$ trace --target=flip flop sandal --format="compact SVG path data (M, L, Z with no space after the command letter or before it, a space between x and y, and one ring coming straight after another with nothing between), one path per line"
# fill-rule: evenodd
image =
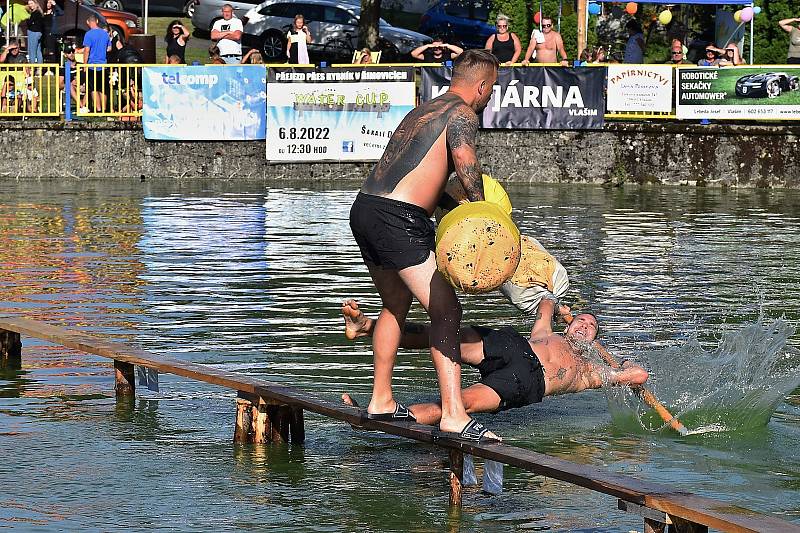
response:
M416 418L410 410L399 402L396 402L396 407L394 412L390 413L379 413L375 414L367 413L367 419L377 421L416 422Z
M470 443L479 443L500 442L500 440L493 437L486 437L485 435L489 430L484 425L473 418L467 424L460 432L446 432L439 430L433 430L432 433L434 440L443 439L448 439Z

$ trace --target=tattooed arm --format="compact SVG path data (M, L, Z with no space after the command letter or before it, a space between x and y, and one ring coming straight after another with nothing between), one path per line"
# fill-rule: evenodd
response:
M480 201L484 200L481 169L475 151L475 139L478 127L478 118L474 111L464 104L452 111L447 124L447 142L456 172L469 200L474 201Z
M545 299L541 300L537 308L534 323L531 332L531 340L548 337L552 333L552 320L555 304L555 302L551 299Z

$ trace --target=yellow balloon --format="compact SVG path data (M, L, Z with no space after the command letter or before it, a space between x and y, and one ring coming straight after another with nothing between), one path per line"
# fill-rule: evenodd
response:
M670 23L672 19L672 14L670 10L665 10L661 12L660 12L658 16L658 20L662 25L666 25Z
M740 23L741 23L741 15L742 11L741 10L737 10L734 14L734 18L735 22Z

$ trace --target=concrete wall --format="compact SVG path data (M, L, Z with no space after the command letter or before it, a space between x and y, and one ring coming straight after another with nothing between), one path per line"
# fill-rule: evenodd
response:
M703 126L683 123L629 124L609 123L604 131L520 131L486 130L479 133L478 151L484 170L505 182L575 182L612 184L633 183L658 183L679 185L800 188L800 126L718 125ZM37 121L7 121L0 124L5 149L0 160L0 177L23 178L54 177L108 177L131 178L170 177L277 180L284 179L322 181L362 180L372 165L362 163L266 164L264 142L153 142L145 140L139 125L113 122L79 123L48 123Z

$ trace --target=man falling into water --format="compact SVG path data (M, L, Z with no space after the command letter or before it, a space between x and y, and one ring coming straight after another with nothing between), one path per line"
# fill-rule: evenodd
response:
M488 104L497 75L498 63L494 56L484 50L471 50L456 58L450 88L446 93L417 107L406 116L393 134L382 157L364 183L351 209L350 216L351 229L382 301L382 311L372 327L374 370L373 391L366 413L373 419L414 421L414 415L393 397L391 379L405 321L413 296L425 308L430 319L428 343L439 383L441 398L440 431L449 436L476 441L499 438L467 415L461 396L461 359L459 339L461 308L454 291L437 270L434 253L435 231L430 217L439 202L449 174L455 171L470 201L483 201L481 170L475 152L475 138L478 127L477 113Z
M555 309L554 297L547 295L539 304L534 325L529 338L525 338L510 327L497 329L475 326L462 328L460 333L462 362L479 369L481 381L462 390L463 403L468 413L491 412L524 406L541 401L543 397L578 392L607 385L642 385L649 376L644 369L627 361L617 370L591 362L587 357L598 332L597 319L590 313L579 313L561 336L553 332L551 319ZM351 339L372 334L376 321L365 316L352 299L343 304L342 312L345 319L346 336ZM406 322L400 344L404 348L424 348L428 346L428 326ZM413 404L409 408L419 423L435 424L441 415L440 402ZM341 396L347 405L356 405L348 393Z

